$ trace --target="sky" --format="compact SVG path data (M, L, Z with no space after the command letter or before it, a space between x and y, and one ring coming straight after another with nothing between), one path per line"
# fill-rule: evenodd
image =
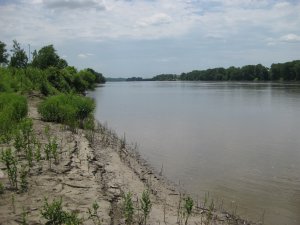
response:
M145 78L164 73L174 73L178 74L198 69L204 69L218 67L240 66L260 63L268 67L273 63L283 62L300 59L300 0L144 0L0 0L0 41L5 42L9 50L12 45L12 40L17 40L27 52L29 44L31 50L38 49L46 45L53 44L59 55L67 60L69 64L81 69L89 67L94 69L108 77L126 77L139 76Z

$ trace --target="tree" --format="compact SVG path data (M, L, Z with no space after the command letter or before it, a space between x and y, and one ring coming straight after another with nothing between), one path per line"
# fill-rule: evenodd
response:
M24 49L21 49L20 44L15 40L13 40L13 49L10 51L14 54L11 57L9 66L10 65L11 67L20 68L25 68L27 66L28 58Z
M9 54L7 52L6 47L5 49L6 45L6 44L0 41L0 64L7 64L8 62L8 58Z
M68 65L66 61L67 60L62 59L56 54L56 50L54 49L53 45L43 46L37 53L36 50L34 54L33 55L32 66L35 67L42 69L46 69L50 67L56 67L61 69L66 67Z
M98 83L105 83L106 81L102 74L102 73L97 72L90 68L87 68L87 72L88 71L92 73L96 76L95 82Z

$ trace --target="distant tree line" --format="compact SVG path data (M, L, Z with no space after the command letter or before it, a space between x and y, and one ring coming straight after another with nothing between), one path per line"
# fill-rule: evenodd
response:
M217 68L202 70L196 70L186 73L182 73L181 75L169 74L163 74L155 76L151 79L154 81L171 81L175 80L190 81L300 81L300 60L291 61L291 62L272 64L270 69L260 64L254 65L248 65L241 67L230 67L226 69L221 67Z
M22 92L28 90L37 90L46 95L53 95L61 92L68 93L72 92L79 93L83 93L87 90L95 87L97 83L104 83L105 79L102 74L97 72L90 68L84 69L79 71L74 67L68 65L67 61L58 55L53 45L47 45L38 50L34 50L32 54L32 61L29 62L28 57L24 49L22 49L20 44L15 39L13 42L13 48L10 50L11 54L8 53L5 43L0 41L0 92L20 91Z

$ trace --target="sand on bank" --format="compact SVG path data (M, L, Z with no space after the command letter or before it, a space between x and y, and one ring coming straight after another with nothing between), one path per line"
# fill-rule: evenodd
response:
M134 150L129 146L122 146L122 140L118 138L116 134L103 126L95 133L78 130L75 134L60 124L42 122L36 108L40 98L32 95L29 99L29 117L33 119L33 126L35 135L42 144L42 148L48 141L44 131L46 126L50 127L50 137L56 137L59 145L59 163L52 165L51 170L47 161L43 159L40 163L35 163L30 172L28 192L22 193L16 192L9 189L9 184L4 165L0 162L0 181L6 186L5 193L0 196L0 224L20 224L22 220L22 213L26 211L28 224L43 224L47 221L40 216L45 197L50 200L62 198L64 209L78 213L83 220L83 224L94 224L92 220L88 218L88 210L95 201L100 205L99 212L102 224L125 224L122 210L124 193L132 192L135 209L135 222L141 217L141 211L137 210L143 190L149 190L151 194L152 208L147 224L178 224L179 219L184 225L184 219L179 207L180 199L184 199L184 191L177 188L156 172L150 169ZM211 224L251 224L225 212L213 211ZM208 212L207 207L195 202L195 206L188 224L205 224ZM4 148L9 146L0 146Z

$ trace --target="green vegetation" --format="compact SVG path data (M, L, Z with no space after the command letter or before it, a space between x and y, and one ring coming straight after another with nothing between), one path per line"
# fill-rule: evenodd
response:
M16 157L10 147L1 152L1 161L5 164L9 180L11 187L12 188L16 190L18 189L17 180L17 165L18 161L17 161Z
M62 199L58 200L53 199L52 203L48 203L48 202L47 198L45 198L43 207L41 211L41 214L43 218L47 220L46 224L60 225L64 224L69 225L77 225L82 224L82 219L78 218L78 215L72 212L70 212L63 210L62 205Z
M132 196L131 192L129 192L123 196L123 211L125 219L125 221L126 225L131 225L133 222L134 209L133 205Z
M37 91L47 96L57 94L61 92L68 93L74 92L77 93L83 93L87 90L95 87L97 83L104 83L105 79L102 74L97 72L90 68L82 70L78 72L76 68L68 65L67 61L58 56L53 45L44 46L38 51L34 50L32 62L28 62L28 57L24 49L22 49L20 44L14 39L13 44L12 54L9 61L9 55L6 49L6 44L0 41L0 92L14 92L29 93L33 91Z
M48 98L39 105L38 110L41 115L43 120L46 121L56 122L66 124L72 127L78 127L83 128L86 121L91 122L87 119L92 116L92 113L95 107L95 104L92 99L76 95L68 94L61 94L56 96L52 96Z
M189 224L188 223L188 220L192 212L193 207L194 203L193 199L192 198L188 196L189 197L185 198L184 207L186 220L185 218L185 225Z
M182 73L181 75L169 74L163 74L155 76L151 79L154 81L171 81L175 80L190 81L300 81L300 60L296 60L290 62L274 64L271 65L271 68L268 68L260 64L254 65L248 65L241 67L230 67L226 69L221 67L203 70L196 70L186 73Z
M100 217L98 212L99 206L97 202L95 201L92 206L92 209L88 208L88 219L91 219L95 225L99 225L101 224Z
M0 138L3 140L9 140L11 136L14 129L16 129L18 123L26 116L28 111L27 102L26 98L17 94L11 93L0 93Z
M147 224L147 219L150 213L152 205L150 198L150 195L148 190L146 190L142 193L141 206L142 211L143 215L143 220L145 225Z

